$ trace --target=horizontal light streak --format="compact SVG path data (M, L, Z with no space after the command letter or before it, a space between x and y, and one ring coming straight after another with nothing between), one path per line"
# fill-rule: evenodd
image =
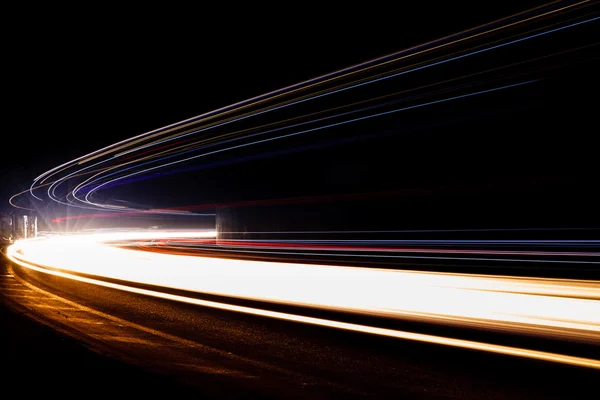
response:
M600 369L600 361L598 360L561 354L486 343L404 331L381 328L337 321L253 308L197 299L131 287L83 277L37 267L16 259L12 260L20 265L41 272L102 286L160 298L208 307L297 322L384 336L401 339L419 341L428 343L437 344L523 357L590 368Z
M353 267L252 261L164 254L126 249L106 244L110 242L190 237L197 235L212 236L215 232L171 231L103 232L95 234L59 235L43 239L19 241L9 248L8 256L14 261L29 268L37 268L33 264L57 268L68 271L175 289L284 304L306 306L396 318L480 326L593 342L600 340L600 281L484 276L469 274L434 273ZM572 363L568 357L527 350L424 335L273 312L175 296L177 300L226 309L384 335L505 353ZM584 364L600 366L600 360L586 360ZM171 295L146 293L163 297ZM67 272L53 273L71 275Z

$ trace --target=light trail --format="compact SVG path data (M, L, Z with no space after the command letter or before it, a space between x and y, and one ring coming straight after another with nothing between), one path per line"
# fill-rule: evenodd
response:
M19 241L8 248L8 257L14 262L27 268L102 285L200 305L326 326L400 338L522 356L600 369L600 360L485 343L421 334L259 309L203 300L109 283L100 279L105 278L172 289L280 304L308 307L396 319L439 323L534 335L596 345L600 343L600 281L592 281L428 272L276 262L267 262L166 254L134 250L114 245L129 242L206 239L216 236L214 231L149 230L62 235ZM89 274L99 279L86 278L72 274Z
M229 113L233 111L246 108L254 104L269 100L307 88L313 85L321 84L331 79L335 80L345 76L370 69L385 63L394 62L398 56L414 56L421 53L435 50L500 30L512 28L511 27L572 9L590 2L590 0L586 0L572 4L558 4L557 8L549 10L554 4L536 8L486 24L397 52L314 78L270 92L178 122L116 143L55 167L39 175L30 186L31 195L37 199L43 200L33 194L33 189L37 182L50 176L68 167L74 163L82 164L132 145L144 139L151 138L169 132L177 128L186 127L195 122ZM521 20L513 21L520 16Z
M245 147L265 144L274 140L291 138L297 135L387 115L402 110L410 110L424 106L495 90L488 89L463 93L430 102L421 102L396 110L374 113L312 128L232 146L227 143L240 140L248 140L259 135L271 135L276 131L296 128L303 125L366 112L367 107L296 124L285 125L298 118L307 118L317 110L326 112L400 94L393 86L398 85L405 92L416 91L416 98L429 94L419 92L430 86L492 71L498 76L489 78L487 83L506 76L511 81L504 88L520 84L513 81L536 82L544 78L525 80L519 78L520 73L500 73L502 69L539 59L539 54L530 54L539 45L533 45L516 60L501 52L513 48L513 55L520 51L517 47L525 43L563 34L599 20L590 1L560 2L552 3L451 35L292 85L124 140L55 167L35 178L28 191L32 198L44 200L33 192L52 178L46 192L47 197L58 204L70 207L101 209L118 209L136 211L131 207L116 206L108 201L92 201L91 197L96 191L120 184L132 183L128 178L159 169L168 169L176 164L208 156L216 156L226 151L249 151ZM480 71L469 70L470 62L466 62L467 75L443 77L440 81L414 84L410 81L390 82L404 76L418 74L430 69L441 69L449 63L454 64L490 53L499 53L498 59L499 67ZM328 107L319 106L322 97L334 98L347 90L362 98L350 104L344 102ZM69 194L58 194L56 188L82 174L93 176L69 186L76 188ZM376 85L385 79L392 93L363 94L363 87ZM297 108L307 104L315 110L298 110L293 118L285 117L281 120L277 113L284 108ZM175 148L155 148L140 155L141 151L171 142L179 141L190 136L186 144L171 143ZM268 113L274 120L253 125L249 121ZM587 42L580 47L561 48L558 54L595 45ZM134 154L139 155L133 161L124 162L124 156ZM10 204L19 208L14 202L14 197L26 193L22 192L10 198ZM145 168L150 162L160 164L150 168ZM224 147L209 151L205 149L216 146ZM465 82L466 87L479 82ZM77 191L85 192L84 198L78 195ZM388 106L376 103L373 108ZM244 121L250 126L237 126ZM277 129L264 129L283 124ZM193 156L185 156L192 152L200 152ZM99 167L97 171L89 171L93 167ZM531 72L541 74L543 69ZM201 137L207 131L209 136Z
M171 166L178 163L244 147L290 137L305 133L363 120L369 118L377 117L400 111L409 110L450 100L459 99L504 88L508 88L535 81L531 81L485 90L463 95L455 96L446 99L428 102L390 111L377 113L363 117L355 118L333 124L328 124L323 126L261 140L204 153L179 160L165 163L155 167L145 169L108 181L93 188L86 194L84 202L101 208L107 205L90 202L89 197L95 191L113 182L150 171ZM433 62L422 65L381 77L374 77L346 86L342 89L335 88L324 91L320 94L311 96L269 109L267 111L272 111L282 107L333 94L343 90L356 88L366 84L372 84L384 79L388 79L408 73L431 67L507 46L580 25L598 20L600 17L595 17L556 28L547 30L485 48ZM264 111L259 110L244 116L222 122L219 126L262 114ZM165 142L165 139L160 141L130 150L115 156L124 155L147 147ZM183 136L195 134L214 127L212 126L184 134ZM253 134L246 137L251 137L268 133L266 132ZM158 160L174 157L175 155L164 157ZM172 140L182 136L179 135L167 140ZM194 150L190 150L180 153L185 154ZM53 197L49 189L49 196ZM227 140L222 143L226 143L232 140ZM207 147L216 146L214 144ZM148 164L147 162L140 165Z
M269 241L253 240L219 240L218 244L213 245L204 241L190 241L167 242L170 247L196 245L221 249L225 247L253 249L310 250L334 251L344 256L342 251L351 252L369 252L373 257L377 257L379 253L416 253L421 254L425 253L446 254L501 255L548 256L600 257L600 252L594 251L549 251L486 249L442 248L433 246L440 245L464 246L469 244L488 245L507 244L523 246L530 244L550 244L554 246L591 245L598 246L598 241L560 241L556 240L550 241L532 241L524 240L506 241L482 240L478 241L460 240L450 240L446 241L434 240L423 240L419 241L405 240L387 241L393 244L400 244L419 245L424 247L381 247L386 241L334 241L330 244L325 241L312 240L302 241L285 241L273 240ZM600 260L588 262L592 264L600 264ZM536 258L529 261L538 261Z
M448 98L405 107L388 111L351 119L341 122L304 130L274 137L255 141L239 145L232 146L222 149L216 150L185 158L181 160L167 162L157 166L143 169L132 173L129 173L121 177L109 180L101 184L99 184L87 193L85 197L86 203L101 207L106 206L97 203L93 203L88 199L94 192L109 184L116 182L122 179L171 166L184 162L215 154L273 141L287 138L319 130L365 120L371 118L378 117L395 113L445 102L469 97L492 92L500 90L512 88L536 82L536 80L532 80L504 86L452 97Z

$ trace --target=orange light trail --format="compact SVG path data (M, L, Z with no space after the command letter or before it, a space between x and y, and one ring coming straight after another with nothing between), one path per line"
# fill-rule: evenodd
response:
M160 287L282 304L305 306L398 319L416 320L531 334L595 344L600 343L600 281L590 281L407 271L371 268L255 261L168 254L132 250L113 245L125 241L143 241L170 238L206 238L215 236L215 231L155 230L62 235L18 241L8 249L8 258L21 266L47 273L96 284L198 305L374 334L533 358L600 369L600 360L512 347L362 325L203 300L106 282L101 278L111 278L130 283L156 285ZM72 273L94 274L98 279L85 278ZM44 267L61 269L56 271Z

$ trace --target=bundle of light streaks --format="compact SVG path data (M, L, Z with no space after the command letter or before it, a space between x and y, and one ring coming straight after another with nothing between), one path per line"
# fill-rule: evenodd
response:
M123 205L110 196L111 188L161 176L229 164L322 146L334 146L341 141L360 140L356 137L329 137L329 132L335 129L403 115L416 111L477 98L485 99L500 93L509 93L544 80L547 73L570 63L582 62L598 44L587 32L599 19L595 1L556 2L462 32L356 65L218 109L111 145L62 164L38 176L26 191L16 194L9 200L13 206L23 208L24 196L35 202L47 200L66 206L114 212L141 211L147 213L182 213L151 207L141 209ZM287 145L287 140L307 137L304 144ZM544 51L544 43L558 43L550 54ZM281 142L281 150L266 149L262 146ZM560 41L565 34L570 40Z
M181 240L214 236L215 232L171 231L148 231L104 232L92 234L62 235L19 241L8 249L8 255L12 261L25 267L89 282L187 302L274 317L412 339L423 340L600 368L600 360L586 359L527 350L465 341L411 333L238 306L171 295L158 291L142 290L127 286L128 282L172 289L273 303L333 310L388 318L442 323L543 336L594 344L600 344L600 281L589 281L441 273L292 263L249 261L219 258L173 255L133 250L114 245L124 241ZM103 278L116 279L126 283L119 285L107 283ZM95 278L85 278L71 273L87 274Z
M508 240L428 239L358 240L317 240L313 239L273 240L250 239L246 240L224 239L215 240L199 238L168 238L137 245L149 251L164 251L170 253L180 252L184 254L202 253L207 250L214 250L220 253L251 253L267 256L274 254L297 256L310 255L341 257L365 257L375 261L379 258L459 260L535 263L543 263L585 265L595 266L600 265L600 240Z

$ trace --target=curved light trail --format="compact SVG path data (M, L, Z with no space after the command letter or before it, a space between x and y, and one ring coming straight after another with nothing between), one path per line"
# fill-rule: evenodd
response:
M586 358L452 338L447 338L311 317L204 300L134 287L127 284L143 284L161 288L280 304L332 310L395 319L431 322L549 337L600 345L600 281L443 273L277 262L248 261L201 256L168 254L125 248L124 244L147 243L165 241L208 240L215 237L215 231L168 230L164 231L134 231L128 230L52 236L18 241L7 250L8 258L23 267L87 282L200 305L376 334L522 356L595 368L600 368L600 359ZM119 280L121 284L108 283L106 278Z
M28 190L11 197L10 202L14 207L32 210L20 204L26 194L39 201L39 189L45 189L47 198L62 206L119 212L140 210L135 207L119 205L111 199L92 200L95 193L120 185L131 184L133 176L145 179L154 178L150 173L157 170L166 171L181 163L199 162L227 152L231 163L249 158L238 153L254 149L260 153L262 146L275 140L285 140L309 133L320 132L374 118L378 119L402 111L409 111L478 96L486 96L494 92L543 81L546 77L546 69L558 68L599 43L582 32L582 42L566 43L553 54L535 53L542 40L560 43L559 38L598 23L599 17L593 1L556 2L471 29L277 90L127 139L60 165L38 176ZM409 76L423 74L426 70L443 70L448 65L454 65L459 74L444 75L439 81L422 82ZM481 57L491 57L496 61L492 68L477 70L471 66L486 60ZM557 58L546 67L540 68L535 62L541 58ZM355 100L349 102L339 95L350 91ZM454 87L443 86L450 82L457 82ZM208 165L200 164L196 168L203 168ZM283 116L289 110L294 114ZM521 69L513 70L517 64ZM323 140L317 137L309 140Z

